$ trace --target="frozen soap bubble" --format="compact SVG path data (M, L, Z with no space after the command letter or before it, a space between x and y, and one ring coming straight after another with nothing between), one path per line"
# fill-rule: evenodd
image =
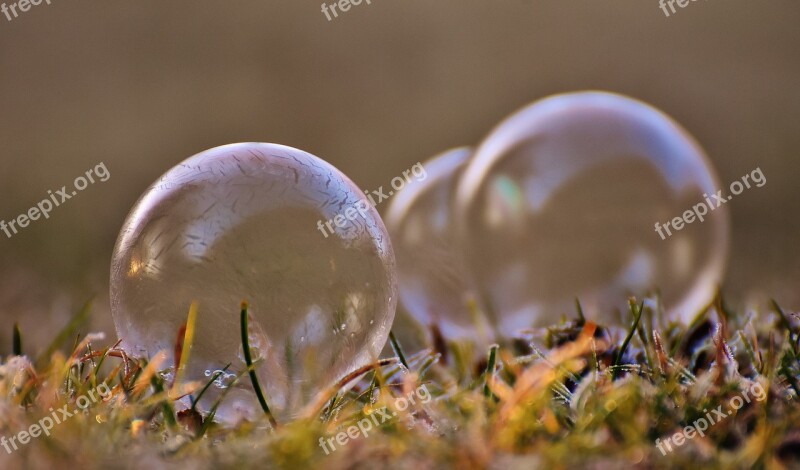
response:
M337 169L315 156L290 147L258 142L218 147L193 156L167 172L140 198L126 220L117 242L111 269L111 305L117 332L130 352L147 357L165 349L171 358L176 336L193 300L198 302L197 330L185 378L206 383L213 374L232 364L203 398L200 406L207 410L223 389L230 388L217 414L224 422L256 417L261 411L247 377L231 387L232 378L246 369L241 344L239 312L241 300L249 301L249 331L253 360L270 406L279 421L290 419L321 390L353 370L377 360L392 325L397 299L394 255L382 221L361 190ZM354 214L349 208L360 209L342 227L333 223L331 232L317 229L339 214Z
M512 334L524 327L553 325L565 314L575 316L575 298L579 298L589 318L611 325L630 322L626 296L659 292L670 317L688 321L711 299L723 273L728 244L728 215L724 206L708 212L703 223L696 220L662 240L653 225L674 220L714 193L718 185L710 164L700 147L688 133L666 115L642 102L610 93L588 92L553 96L528 106L501 123L480 145L457 188L457 215L465 253L486 310L501 320L505 334Z
M401 302L407 311L422 324L428 327L436 326L446 338L478 338L481 331L486 335L489 331L484 319L476 316L478 310L468 308L469 296L465 263L457 248L456 229L452 210L457 182L472 155L473 149L464 147L448 151L430 160L423 165L428 175L426 179L406 188L394 198L387 214L386 221L392 240L397 260Z

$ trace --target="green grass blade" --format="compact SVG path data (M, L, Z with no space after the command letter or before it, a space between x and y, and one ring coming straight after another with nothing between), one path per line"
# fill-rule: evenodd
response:
M619 372L622 359L632 338L636 332L642 315L644 303L643 302L637 306L634 299L629 300L631 310L634 315L634 322L621 346L614 363L614 369L613 376L616 380Z
M13 345L12 349L13 355L18 356L23 356L22 346L22 342L21 335L18 323L15 323L13 329L13 339L12 341Z
M53 353L67 340L76 334L77 330L88 321L90 310L91 312L92 300L86 302L83 306L69 322L58 334L45 351L45 352L40 355L37 361L40 365L44 361L49 360Z
M200 391L197 396L197 397L192 399L192 405L191 410L196 411L197 404L205 393L209 388L213 382L217 380L222 374L226 372L231 365L229 362L222 370L216 372Z
M253 365L249 343L248 326L248 306L247 302L242 302L240 314L241 334L242 343L245 360L248 368L251 381L259 402L263 410L273 427L277 427L277 423L273 417L259 382L255 371L252 366Z
M499 346L496 344L491 346L488 355L487 367L485 372L484 395L487 398L491 398L493 394L490 387L490 383L494 377L496 365L497 353Z
M402 365L407 369L410 370L410 367L406 359L405 355L401 346L395 336L393 332L394 331L390 331L389 337L392 349Z
M175 411L167 398L161 402L162 413L167 424L171 427L177 427L177 421ZM151 379L151 384L156 394L161 394L165 392L165 390L162 379L156 374Z
M579 298L576 297L575 300L576 308L578 316L578 326L583 326L586 322L584 313Z

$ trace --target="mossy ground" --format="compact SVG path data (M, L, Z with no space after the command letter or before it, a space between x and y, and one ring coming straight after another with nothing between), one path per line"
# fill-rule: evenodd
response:
M115 345L92 335L76 335L86 309L54 339L53 346L38 354L24 350L24 334L15 333L15 353L4 358L0 368L0 435L8 439L62 407L74 410L78 399L105 383L112 391L77 414L10 453L0 446L0 468L413 468L417 470L440 468L660 468L664 467L721 468L789 468L800 465L800 417L797 394L800 371L800 320L775 304L757 314L729 310L718 297L691 325L665 324L656 306L631 303L630 328L614 330L577 318L478 354L470 344L435 341L431 349L403 352L399 343L394 344L397 356L367 369L347 391L323 390L301 419L272 427L269 416L228 429L193 411L177 412L176 397L189 393L198 395L205 384L171 383L159 373L160 363L132 359ZM328 439L384 406L398 416L326 454L318 441ZM720 407L727 414L702 433L663 453L655 445ZM396 399L424 385L433 399L397 410ZM753 397L733 411L731 401L753 389L764 390L763 401ZM190 341L193 328L191 316L185 333L176 335ZM65 342L75 345L68 354L59 349ZM240 379L250 383L246 372Z

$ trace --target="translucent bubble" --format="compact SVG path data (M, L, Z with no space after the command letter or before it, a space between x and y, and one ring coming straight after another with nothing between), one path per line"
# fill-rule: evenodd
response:
M709 210L702 223L697 219L662 239L653 226L678 218L715 192L718 185L706 156L690 135L666 115L639 101L610 93L588 92L553 96L521 110L499 125L481 144L458 185L456 210L466 258L487 311L498 319L507 335L527 326L544 326L558 322L563 314L575 315L574 298L579 297L588 316L607 324L630 322L625 297L659 291L671 317L688 321L709 301L722 277L728 243L728 215L725 207Z
M422 164L427 173L426 179L406 188L393 199L385 220L393 242L397 261L401 302L408 312L422 324L428 326L436 325L446 338L478 337L481 331L488 335L488 329L484 319L477 316L478 310L468 308L469 292L465 274L466 266L457 248L455 224L452 210L456 184L472 153L472 149L464 147L450 150Z
M198 301L197 331L185 379L208 382L208 371L221 371L231 362L228 372L219 378L200 404L206 411L232 380L246 369L242 356L239 310L242 299L249 301L249 339L259 378L274 414L281 420L291 419L315 394L353 370L376 360L386 341L393 320L397 298L394 254L382 221L361 190L333 166L312 155L293 148L273 144L249 143L223 146L193 156L167 172L139 200L126 220L116 245L111 272L112 310L117 331L130 352L148 357L163 349L172 355L177 332L186 319L191 301ZM230 388L217 414L224 421L256 417L261 412L247 377ZM344 223L329 222L341 214L348 214ZM336 329L346 324L348 335L336 334Z

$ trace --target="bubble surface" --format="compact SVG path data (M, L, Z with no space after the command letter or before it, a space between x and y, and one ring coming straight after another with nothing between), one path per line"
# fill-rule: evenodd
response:
M488 325L475 309L469 309L470 291L467 282L465 261L457 249L456 229L453 211L456 184L473 152L472 148L463 147L450 150L435 157L423 164L428 175L425 180L407 188L393 199L386 217L386 224L392 239L397 260L401 303L412 316L428 328L435 324L446 338L477 338L481 331L488 335Z
M528 106L504 121L482 142L457 186L457 214L465 255L484 307L500 324L505 334L513 334L523 327L554 325L566 314L575 317L575 297L580 299L588 317L609 324L628 324L627 295L641 296L658 290L670 316L688 321L711 299L723 273L728 243L728 214L725 205L709 212L704 222L694 221L662 239L653 226L680 217L719 187L704 152L689 134L666 115L642 102L610 93L586 92L553 96Z
M257 417L261 412L247 377L234 384L232 378L245 370L239 320L241 300L249 301L249 340L257 372L273 412L279 420L289 420L320 391L355 369L376 360L387 339L394 316L397 299L394 255L384 225L360 189L333 166L306 152L276 144L246 143L215 148L191 157L167 172L143 194L129 215L117 241L111 269L112 311L118 334L130 352L147 357L165 349L171 358L178 330L186 320L191 301L198 301L197 331L185 378L204 382L231 362L231 367L217 379L200 404L206 411L225 388L228 392L217 414L224 422ZM355 219L324 233L318 227L356 204L363 209Z

